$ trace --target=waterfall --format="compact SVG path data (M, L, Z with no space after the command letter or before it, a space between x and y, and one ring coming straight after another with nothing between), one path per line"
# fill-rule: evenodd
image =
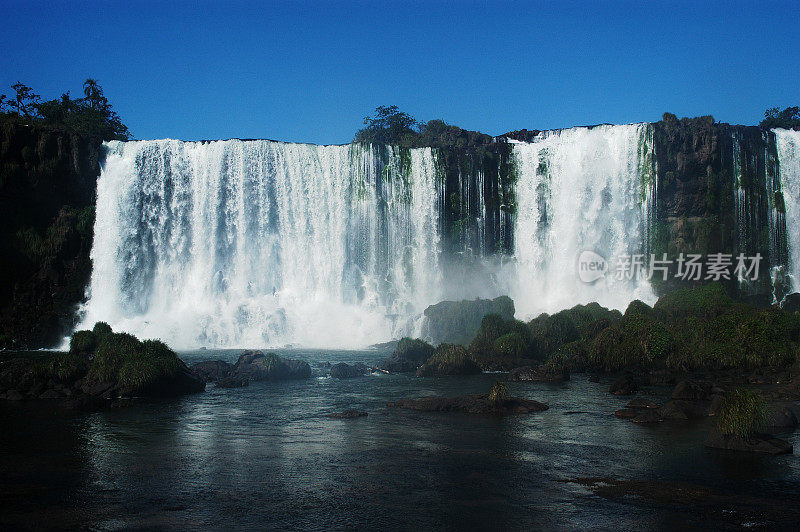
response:
M99 319L138 336L162 338L177 348L204 346L234 347L297 344L308 346L359 346L414 332L414 320L425 307L440 300L438 192L434 153L429 149L404 150L362 145L326 146L259 141L188 142L161 140L106 143L107 154L99 180L91 283L81 327L89 327Z
M785 211L785 220L788 249L788 272L791 278L793 292L800 291L800 132L791 130L776 129L772 131L775 135L778 161L778 170Z
M647 236L654 221L655 181L652 153L652 127L646 123L620 126L602 126L545 132L529 143L515 143L514 150L518 172L515 232L515 272L510 292L516 303L518 316L532 316L541 311L552 312L578 304L597 301L603 305L624 310L630 301L638 298L652 304L655 298L648 281L640 278L616 280L615 270L618 257L635 254L647 255L649 249ZM592 284L580 282L577 273L579 255L586 250L599 254L608 261L608 274Z
M176 348L302 345L308 347L359 347L406 335L418 336L423 328L422 310L440 300L512 295L521 319L591 301L622 310L635 297L653 303L654 295L646 278L615 280L615 262L621 255L649 255L657 194L653 153L653 128L645 123L544 132L531 142L500 145L514 169L503 174L474 154L450 158L459 165L457 174L445 167L443 151L358 145L321 146L260 140L244 141L185 142L172 140L109 142L98 185L92 275L80 329L99 321L141 337L161 338ZM578 256L588 249L608 259L608 276L593 283L582 283L577 272ZM453 243L444 239L444 228L452 230Z

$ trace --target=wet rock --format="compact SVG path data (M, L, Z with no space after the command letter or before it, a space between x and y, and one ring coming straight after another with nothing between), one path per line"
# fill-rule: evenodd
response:
M636 416L631 419L632 422L640 424L646 424L662 422L664 419L660 414L658 409L647 409L639 412Z
M793 452L793 446L788 442L770 435L762 434L755 434L748 437L743 437L723 434L719 429L715 428L711 432L705 443L705 447L735 451L762 453L772 455L785 454L789 454Z
M330 373L331 377L336 378L343 379L359 377L363 376L369 373L369 368L362 363L358 363L351 365L344 363L338 363L331 366Z
M798 424L798 420L794 412L786 406L778 404L779 405L771 405L767 408L766 419L764 425L764 430L770 433L786 433L794 431Z
M627 408L636 409L654 409L659 407L659 405L649 400L642 398L635 398L626 405Z
M625 375L619 378L610 386L609 392L615 395L630 395L634 393L638 390L638 385L630 375Z
M671 385L675 384L675 377L673 373L668 370L652 370L648 376L649 384L655 386L662 386Z
M50 389L45 391L38 396L39 399L60 399L64 397L64 395L53 389Z
M663 419L674 420L679 420L698 419L708 416L708 406L702 403L688 401L672 400L667 403L658 409L658 413Z
M239 375L234 375L225 377L217 382L217 387L222 388L234 388L245 387L249 385L249 381L246 377Z
M264 354L260 351L246 351L239 358L230 375L232 377L243 378L251 382L256 381L268 380L272 381L306 379L311 377L311 368L307 362L289 359L284 359L273 353Z
M793 293L786 296L781 303L781 308L785 311L791 313L795 312L800 311L800 293Z
M207 382L217 382L228 376L233 369L233 365L227 362L220 360L211 360L196 363L191 366L191 370L202 378Z
M671 398L675 400L690 401L700 401L707 400L709 395L707 387L697 382L690 380L683 380L676 386L671 395Z
M617 410L614 414L615 416L624 419L633 419L639 415L639 411L633 408L625 408Z
M360 417L364 417L368 415L368 412L360 410L354 409L349 409L344 411L329 414L328 417L342 419L352 419Z
M525 366L513 369L509 374L508 381L529 382L562 382L570 379L570 373L567 367L551 369L545 365L541 365L536 367L530 366Z

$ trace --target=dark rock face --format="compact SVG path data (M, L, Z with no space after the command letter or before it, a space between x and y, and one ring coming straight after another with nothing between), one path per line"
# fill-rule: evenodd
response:
M76 134L5 122L0 127L0 252L3 259L0 268L0 348L30 348L49 347L57 343L75 324L75 307L85 297L85 287L91 273L90 250L93 236L94 198L102 150L101 140L84 138ZM32 242L45 253L31 249ZM25 238L17 238L19 232L24 232Z
M781 303L781 308L785 311L791 313L795 312L800 311L800 293L793 293L788 295L787 295Z
M434 347L424 341L419 339L403 338L399 342L397 347L390 358L378 365L378 369L392 373L414 372L420 366L426 362L434 354Z
M283 359L272 353L265 354L260 351L249 351L242 354L231 372L230 376L245 379L249 382L267 380L275 381L280 380L287 380L308 379L311 375L310 365L306 362L289 359Z
M791 454L793 451L793 446L788 442L769 435L761 434L754 434L747 438L730 435L726 435L717 429L713 429L705 443L705 447L735 451L741 451L761 453L773 455L784 454Z
M793 432L798 425L798 419L794 410L788 406L777 404L768 406L764 426L764 430L770 433L784 433Z
M233 365L221 360L216 360L212 361L205 361L193 364L191 368L195 373L201 377L207 382L218 382L226 377L233 370Z
M545 365L542 365L537 367L527 366L516 368L510 371L508 378L509 381L526 382L560 382L569 380L570 374L568 368L562 368L559 370L552 370Z
M369 371L369 368L363 364L358 363L351 365L344 363L338 363L331 366L330 373L331 377L336 378L343 379L359 377L366 375Z
M611 386L609 392L615 395L630 395L634 393L638 390L638 386L632 376L628 375L624 375L616 380Z
M242 376L230 376L230 375L222 378L217 381L217 387L222 388L236 388L245 387L249 385L249 380Z
M513 300L506 296L502 296L492 300L484 299L453 301L444 301L426 308L424 314L426 318L425 329L425 336L432 344L447 343L466 345L474 338L480 327L483 317L488 314L497 314L506 319L513 319L515 310Z
M328 417L342 419L351 419L368 416L367 412L360 410L353 409L349 409L344 411L329 414Z
M514 398L510 398L496 402L490 401L487 395L470 395L466 396L448 398L440 397L429 397L413 400L402 400L388 403L386 406L425 412L459 412L473 414L487 414L502 415L525 414L547 410L548 406L537 401Z

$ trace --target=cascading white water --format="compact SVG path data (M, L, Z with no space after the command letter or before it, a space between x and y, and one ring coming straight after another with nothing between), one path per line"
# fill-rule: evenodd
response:
M791 279L793 291L800 291L800 132L791 130L774 129L778 159L780 183L785 207L785 221L787 233L788 255L788 268Z
M656 297L645 279L615 280L616 260L621 256L648 253L648 236L654 220L655 180L652 152L652 127L646 123L619 126L602 126L546 132L530 143L516 143L514 147L518 176L516 189L517 203L515 234L516 263L510 293L516 304L518 317L529 317L543 311L550 312L593 301L623 310L632 299L640 299L652 304ZM578 275L578 258L585 249L595 252L608 260L609 271L605 277L591 284L580 282Z
M306 346L361 346L413 332L413 321L426 306L440 300L438 201L434 154L429 148L402 152L388 147L326 146L259 141L186 142L163 140L107 143L108 152L99 181L90 293L81 327L90 327L96 320L108 321L115 330L125 330L142 337L160 337L179 349L201 346L263 346L296 343Z
M519 319L592 301L623 310L632 299L655 300L647 280L614 280L614 260L624 254L646 254L654 219L655 184L651 125L637 124L545 132L532 142L513 145L516 180L516 206L505 206L497 220L490 221L484 203L484 174L460 175L457 186L464 199L475 186L479 212L463 212L465 220L475 219L480 247L465 255L482 264L462 279L443 279L440 232L446 187L436 151L359 145L327 146L260 141L181 142L175 140L110 142L98 185L92 280L81 329L101 320L141 337L159 337L176 348L280 346L358 347L406 335L420 335L424 308L443 299L508 294L515 300ZM607 278L592 284L581 283L576 270L579 253L591 249L610 261ZM500 225L501 239L512 230L515 253L498 261L484 243L490 222Z

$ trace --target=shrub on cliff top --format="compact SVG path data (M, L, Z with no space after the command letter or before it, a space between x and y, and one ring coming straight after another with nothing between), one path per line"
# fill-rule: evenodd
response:
M84 355L89 355L93 353L97 347L97 337L92 331L84 330L82 331L76 331L72 336L70 340L70 353Z
M718 426L722 433L726 435L746 438L763 429L766 421L766 406L763 398L755 391L737 388L730 391L726 394L720 414Z

